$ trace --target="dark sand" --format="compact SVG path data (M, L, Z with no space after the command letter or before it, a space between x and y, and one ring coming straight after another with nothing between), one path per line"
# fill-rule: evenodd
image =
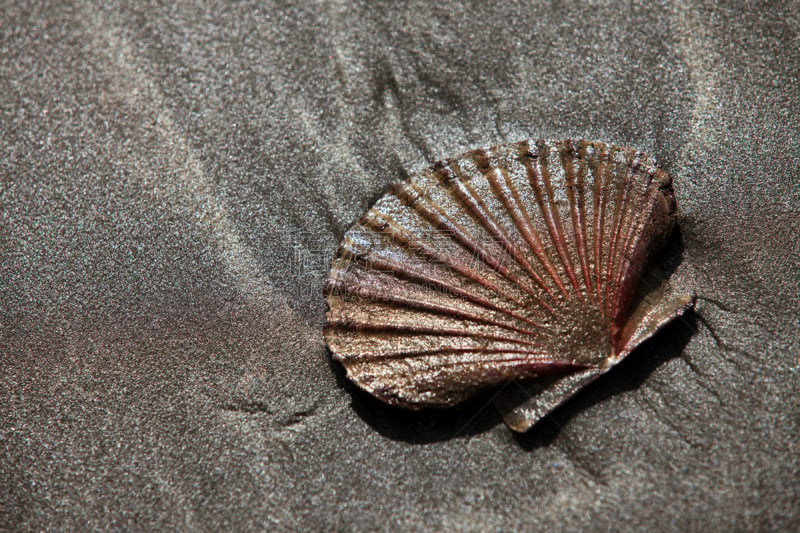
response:
M800 525L800 112L800 7L793 1L751 11L747 2L593 5L430 2L326 2L268 7L246 2L229 6L111 1L87 5L6 3L0 18L0 529L377 529L792 530ZM385 407L347 383L324 347L322 283L341 235L390 185L444 156L527 137L596 139L646 150L674 177L684 257L673 278L699 295L696 310L670 325L626 361L524 436L512 435L483 397L448 412L414 413Z

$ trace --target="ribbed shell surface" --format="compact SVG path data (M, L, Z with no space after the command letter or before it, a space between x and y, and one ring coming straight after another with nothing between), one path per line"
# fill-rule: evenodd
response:
M343 363L351 380L385 402L412 408L454 405L482 388L514 380L546 379L608 368L632 350L645 337L640 328L659 328L664 320L627 324L641 272L653 252L659 249L674 226L676 208L671 179L641 152L598 142L566 140L554 141L527 141L478 150L439 163L402 183L378 201L345 235L333 261L325 288L328 307L325 337L335 359Z

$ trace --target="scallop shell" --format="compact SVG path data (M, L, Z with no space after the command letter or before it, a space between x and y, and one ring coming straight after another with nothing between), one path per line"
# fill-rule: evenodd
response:
M380 199L343 237L325 286L328 308L324 336L335 360L344 365L350 380L384 402L412 409L453 406L485 388L516 382L526 386L505 387L495 400L510 428L526 432L536 421L628 355L633 349L693 303L691 295L675 293L666 280L649 281L636 291L650 257L661 248L675 225L676 209L671 178L640 152L598 142L537 140L479 149L439 163L404 182Z

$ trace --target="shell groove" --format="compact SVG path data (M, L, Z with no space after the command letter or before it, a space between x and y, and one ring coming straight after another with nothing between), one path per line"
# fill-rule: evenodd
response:
M677 214L671 179L642 153L599 142L537 140L479 149L439 163L402 183L382 198L346 233L334 259L325 288L328 307L325 339L335 359L344 365L351 380L381 400L412 409L452 406L484 388L519 380L535 384L523 400L502 394L497 402L512 430L525 431L546 413L629 354L641 342L692 304L690 295L674 294L667 282L636 292L645 267L672 231Z

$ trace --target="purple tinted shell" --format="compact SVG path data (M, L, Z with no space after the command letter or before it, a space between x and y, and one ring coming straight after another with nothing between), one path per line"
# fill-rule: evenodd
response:
M675 293L667 280L650 277L641 283L650 259L662 246L674 227L677 212L671 178L640 152L598 142L570 141L527 141L478 150L439 163L404 182L377 202L345 235L333 261L325 287L328 307L325 339L335 359L345 366L349 379L384 402L413 409L452 406L484 388L518 380L532 385L525 399L502 393L496 402L510 428L524 432L548 412L631 353L635 347L693 304L691 295Z

